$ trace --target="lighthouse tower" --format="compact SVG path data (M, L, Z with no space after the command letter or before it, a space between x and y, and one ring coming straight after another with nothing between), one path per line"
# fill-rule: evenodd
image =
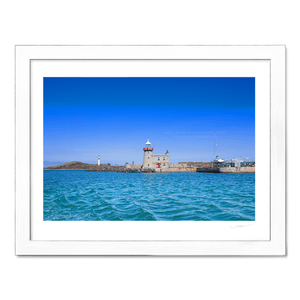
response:
M147 141L144 148L143 147L144 155L143 164L143 168L151 168L151 164L152 160L151 158L152 156L152 152L154 148L151 147L151 144L148 139Z
M100 166L100 159L101 159L100 155L98 155L98 166Z

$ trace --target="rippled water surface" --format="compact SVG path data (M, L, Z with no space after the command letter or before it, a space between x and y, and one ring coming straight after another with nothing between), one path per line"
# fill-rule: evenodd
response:
M140 221L144 220L171 221L189 220L193 221L205 220L209 221L242 220L255 220L255 174L222 174L200 173L176 173L154 174L130 173L47 170L44 174L44 220L51 220L56 221L63 220L102 221L113 220Z

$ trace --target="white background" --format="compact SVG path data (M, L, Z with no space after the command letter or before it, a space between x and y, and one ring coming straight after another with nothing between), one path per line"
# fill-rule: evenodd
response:
M1 33L0 96L1 160L1 199L0 298L7 299L188 299L299 299L300 237L299 217L300 203L298 188L298 173L293 158L299 158L299 131L300 91L299 87L300 45L297 29L300 25L297 1L268 1L254 0L250 2L232 1L162 1L98 1L12 1L2 2L0 23ZM287 142L288 150L287 179L288 255L284 257L188 257L184 258L134 257L14 257L14 250L14 48L14 44L211 44L239 44L244 45L287 44Z

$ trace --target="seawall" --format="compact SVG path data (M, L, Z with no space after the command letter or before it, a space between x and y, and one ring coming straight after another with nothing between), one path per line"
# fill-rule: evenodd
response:
M225 167L221 168L218 169L220 169L220 173L255 173L255 167Z
M76 162L65 163L60 165L48 167L44 168L44 170L75 170L98 171L105 171L133 173L139 172L148 173L163 173L192 172L215 173L255 173L255 167L216 167L206 162L200 165L198 161L198 166L191 164L184 163L176 164L169 164L169 168L143 169L141 164L137 164L131 165L127 164L122 166L112 166L109 164L101 164L100 166L74 161Z
M197 168L197 172L208 173L255 173L255 167L214 167L210 168Z

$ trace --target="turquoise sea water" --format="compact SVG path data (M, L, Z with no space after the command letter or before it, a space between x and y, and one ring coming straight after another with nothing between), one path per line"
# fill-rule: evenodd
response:
M255 220L255 174L185 173L173 173L157 174L102 172L48 170L44 170L44 221L106 221L110 220L139 221L156 221L178 221L185 220L198 221Z

